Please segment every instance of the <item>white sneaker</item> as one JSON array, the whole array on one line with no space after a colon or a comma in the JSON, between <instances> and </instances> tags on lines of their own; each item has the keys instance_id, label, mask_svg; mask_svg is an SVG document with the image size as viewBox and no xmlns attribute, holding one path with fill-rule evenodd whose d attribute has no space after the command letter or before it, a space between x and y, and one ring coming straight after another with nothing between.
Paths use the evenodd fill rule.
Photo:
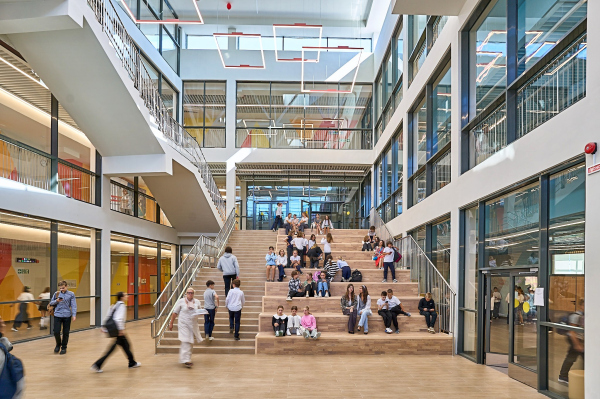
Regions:
<instances>
[{"instance_id":1,"label":"white sneaker","mask_svg":"<svg viewBox=\"0 0 600 399\"><path fill-rule=\"evenodd\" d=\"M330 297L330 296L329 292L326 292L325 295L325 297Z\"/></svg>"},{"instance_id":2,"label":"white sneaker","mask_svg":"<svg viewBox=\"0 0 600 399\"><path fill-rule=\"evenodd\" d=\"M101 373L104 371L98 367L94 364L93 364L90 369L92 372Z\"/></svg>"},{"instance_id":3,"label":"white sneaker","mask_svg":"<svg viewBox=\"0 0 600 399\"><path fill-rule=\"evenodd\" d=\"M286 301L292 301L292 299L289 295L286 299Z\"/></svg>"},{"instance_id":4,"label":"white sneaker","mask_svg":"<svg viewBox=\"0 0 600 399\"><path fill-rule=\"evenodd\" d=\"M134 365L128 367L131 368L138 368L142 365L140 364L142 363L138 362Z\"/></svg>"},{"instance_id":5,"label":"white sneaker","mask_svg":"<svg viewBox=\"0 0 600 399\"><path fill-rule=\"evenodd\" d=\"M305 297L308 298L309 297L309 293L307 290Z\"/></svg>"},{"instance_id":6,"label":"white sneaker","mask_svg":"<svg viewBox=\"0 0 600 399\"><path fill-rule=\"evenodd\" d=\"M306 331L305 329L304 334L304 338L307 339L310 337L310 334L307 329Z\"/></svg>"},{"instance_id":7,"label":"white sneaker","mask_svg":"<svg viewBox=\"0 0 600 399\"><path fill-rule=\"evenodd\" d=\"M214 340L214 336L213 338L212 336L208 338L209 341L213 341Z\"/></svg>"},{"instance_id":8,"label":"white sneaker","mask_svg":"<svg viewBox=\"0 0 600 399\"><path fill-rule=\"evenodd\" d=\"M302 334L298 328L297 331L296 335L298 336L301 336Z\"/></svg>"},{"instance_id":9,"label":"white sneaker","mask_svg":"<svg viewBox=\"0 0 600 399\"><path fill-rule=\"evenodd\" d=\"M280 336L280 331L278 330L276 331L275 332L275 336L278 337Z\"/></svg>"},{"instance_id":10,"label":"white sneaker","mask_svg":"<svg viewBox=\"0 0 600 399\"><path fill-rule=\"evenodd\" d=\"M16 332L18 332L18 329L17 329L13 327L12 326L11 331Z\"/></svg>"},{"instance_id":11,"label":"white sneaker","mask_svg":"<svg viewBox=\"0 0 600 399\"><path fill-rule=\"evenodd\" d=\"M315 337L314 338L315 340L319 338L321 336L321 332L317 332Z\"/></svg>"},{"instance_id":12,"label":"white sneaker","mask_svg":"<svg viewBox=\"0 0 600 399\"><path fill-rule=\"evenodd\" d=\"M398 283L398 280L397 279L393 279L393 283Z\"/></svg>"},{"instance_id":13,"label":"white sneaker","mask_svg":"<svg viewBox=\"0 0 600 399\"><path fill-rule=\"evenodd\" d=\"M382 283L387 283L387 281L388 280L384 279L383 278Z\"/></svg>"},{"instance_id":14,"label":"white sneaker","mask_svg":"<svg viewBox=\"0 0 600 399\"><path fill-rule=\"evenodd\" d=\"M291 336L291 333L289 329L288 329L286 333L287 336Z\"/></svg>"},{"instance_id":15,"label":"white sneaker","mask_svg":"<svg viewBox=\"0 0 600 399\"><path fill-rule=\"evenodd\" d=\"M392 332L391 328L386 328L385 331L386 333L391 334Z\"/></svg>"},{"instance_id":16,"label":"white sneaker","mask_svg":"<svg viewBox=\"0 0 600 399\"><path fill-rule=\"evenodd\" d=\"M321 292L319 292L318 295L318 297L322 297Z\"/></svg>"}]
</instances>

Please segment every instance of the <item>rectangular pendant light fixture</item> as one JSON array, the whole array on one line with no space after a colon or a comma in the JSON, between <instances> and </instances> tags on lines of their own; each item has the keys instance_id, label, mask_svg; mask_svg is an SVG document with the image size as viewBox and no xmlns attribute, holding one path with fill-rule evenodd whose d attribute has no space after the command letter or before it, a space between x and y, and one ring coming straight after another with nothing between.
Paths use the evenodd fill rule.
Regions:
<instances>
[{"instance_id":1,"label":"rectangular pendant light fixture","mask_svg":"<svg viewBox=\"0 0 600 399\"><path fill-rule=\"evenodd\" d=\"M309 25L305 23L296 23L292 24L273 24L273 33L275 45L275 56L277 62L301 62L304 60L304 62L319 62L320 56L320 50L317 50L316 57L307 59L304 59L304 54L303 54L302 58L293 57L291 58L287 58L280 55L277 48L277 30L293 30L304 29L313 30L316 34L318 31L318 46L321 47L322 31L322 25ZM285 50L288 51L296 51L294 50Z\"/></svg>"}]
</instances>

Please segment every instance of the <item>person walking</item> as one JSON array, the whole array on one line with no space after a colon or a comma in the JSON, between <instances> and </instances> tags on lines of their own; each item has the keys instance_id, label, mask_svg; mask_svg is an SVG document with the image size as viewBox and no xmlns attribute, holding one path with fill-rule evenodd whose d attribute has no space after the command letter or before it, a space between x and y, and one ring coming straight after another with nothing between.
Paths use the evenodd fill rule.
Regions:
<instances>
[{"instance_id":1,"label":"person walking","mask_svg":"<svg viewBox=\"0 0 600 399\"><path fill-rule=\"evenodd\" d=\"M217 269L223 272L223 278L225 286L225 296L227 297L228 293L231 288L232 280L239 278L239 264L236 257L232 253L232 249L230 246L226 246L224 255L218 260Z\"/></svg>"},{"instance_id":2,"label":"person walking","mask_svg":"<svg viewBox=\"0 0 600 399\"><path fill-rule=\"evenodd\" d=\"M125 324L127 312L126 309L127 305L126 305L128 297L127 293L121 292L117 292L117 301L109 310L107 316L107 320L111 315L119 331L117 337L104 356L99 359L91 366L91 370L98 373L103 373L102 365L113 352L117 345L121 346L128 359L128 368L137 368L141 366L141 363L135 361L134 357L130 349L130 345L125 334Z\"/></svg>"},{"instance_id":3,"label":"person walking","mask_svg":"<svg viewBox=\"0 0 600 399\"><path fill-rule=\"evenodd\" d=\"M40 320L40 330L48 329L49 319L47 309L47 307L50 301L50 287L46 287L45 290L37 297L40 301L38 304L38 309L41 315Z\"/></svg>"},{"instance_id":4,"label":"person walking","mask_svg":"<svg viewBox=\"0 0 600 399\"><path fill-rule=\"evenodd\" d=\"M198 311L201 307L200 301L194 298L195 290L190 286L186 291L185 297L181 298L176 302L169 325L169 331L172 331L175 318L178 317L178 338L180 341L179 360L185 367L190 368L194 365L191 359L194 337L198 343L204 341L200 334L198 322Z\"/></svg>"},{"instance_id":5,"label":"person walking","mask_svg":"<svg viewBox=\"0 0 600 399\"><path fill-rule=\"evenodd\" d=\"M214 289L215 285L214 281L208 280L206 283L207 288L204 293L204 309L209 313L204 316L204 325L205 337L210 341L214 340L214 337L212 337L212 333L215 325L215 320L217 309L219 306L219 298L217 294Z\"/></svg>"},{"instance_id":6,"label":"person walking","mask_svg":"<svg viewBox=\"0 0 600 399\"><path fill-rule=\"evenodd\" d=\"M245 297L243 292L239 288L241 283L239 279L234 279L232 283L233 284L233 288L229 293L226 298L226 306L229 312L230 333L234 333L234 340L240 340L239 332L240 328L241 315L241 311L245 302Z\"/></svg>"},{"instance_id":7,"label":"person walking","mask_svg":"<svg viewBox=\"0 0 600 399\"><path fill-rule=\"evenodd\" d=\"M54 349L54 353L58 353L60 350L60 355L66 354L70 331L71 322L76 320L77 308L76 298L74 293L68 290L67 286L67 282L63 280L58 283L59 291L54 294L51 299L49 305L54 306L54 334L56 345ZM62 329L62 340L61 337L61 327Z\"/></svg>"},{"instance_id":8,"label":"person walking","mask_svg":"<svg viewBox=\"0 0 600 399\"><path fill-rule=\"evenodd\" d=\"M492 298L493 306L492 315L492 319L498 319L499 317L499 312L502 299L502 296L497 287L493 288Z\"/></svg>"},{"instance_id":9,"label":"person walking","mask_svg":"<svg viewBox=\"0 0 600 399\"><path fill-rule=\"evenodd\" d=\"M32 326L29 320L28 309L30 301L34 300L33 296L30 292L30 287L25 286L22 293L17 297L17 301L19 301L19 312L16 317L11 330L18 333L18 329L23 323L27 324L27 329L31 329Z\"/></svg>"},{"instance_id":10,"label":"person walking","mask_svg":"<svg viewBox=\"0 0 600 399\"><path fill-rule=\"evenodd\" d=\"M279 228L281 227L282 223L282 217L283 211L281 202L279 202L278 204L277 202L276 214L271 230L275 232Z\"/></svg>"}]
</instances>

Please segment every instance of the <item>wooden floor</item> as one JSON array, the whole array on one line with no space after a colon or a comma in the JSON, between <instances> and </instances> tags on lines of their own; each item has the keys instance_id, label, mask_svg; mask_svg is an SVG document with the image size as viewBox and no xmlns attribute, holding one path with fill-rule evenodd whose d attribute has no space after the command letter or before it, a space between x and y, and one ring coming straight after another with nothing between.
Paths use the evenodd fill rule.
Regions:
<instances>
[{"instance_id":1,"label":"wooden floor","mask_svg":"<svg viewBox=\"0 0 600 399\"><path fill-rule=\"evenodd\" d=\"M459 356L399 356L395 355L347 356L289 356L206 354L194 354L194 369L183 369L178 363L178 354L155 354L148 320L127 323L127 332L136 360L143 364L139 369L128 369L126 358L118 348L104 365L104 374L92 373L88 368L100 356L110 341L97 329L72 333L67 355L62 356L53 354L54 339L48 338L16 345L13 353L23 360L27 378L26 399L42 398L57 392L56 376L67 379L60 391L71 398L113 398L118 397L141 398L288 398L311 397L344 398L390 398L417 399L438 397L443 398L545 398L534 390L489 367L475 364Z\"/></svg>"}]
</instances>

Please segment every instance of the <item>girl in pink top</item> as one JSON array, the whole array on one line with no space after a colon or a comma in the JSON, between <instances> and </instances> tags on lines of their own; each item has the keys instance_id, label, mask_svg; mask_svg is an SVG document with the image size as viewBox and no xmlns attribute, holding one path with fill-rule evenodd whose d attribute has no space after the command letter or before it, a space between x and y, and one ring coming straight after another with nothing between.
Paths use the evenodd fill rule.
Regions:
<instances>
[{"instance_id":1,"label":"girl in pink top","mask_svg":"<svg viewBox=\"0 0 600 399\"><path fill-rule=\"evenodd\" d=\"M306 339L311 338L316 340L320 337L321 333L317 331L316 320L314 316L310 313L308 305L304 309L304 315L301 319L301 330L303 335Z\"/></svg>"}]
</instances>

